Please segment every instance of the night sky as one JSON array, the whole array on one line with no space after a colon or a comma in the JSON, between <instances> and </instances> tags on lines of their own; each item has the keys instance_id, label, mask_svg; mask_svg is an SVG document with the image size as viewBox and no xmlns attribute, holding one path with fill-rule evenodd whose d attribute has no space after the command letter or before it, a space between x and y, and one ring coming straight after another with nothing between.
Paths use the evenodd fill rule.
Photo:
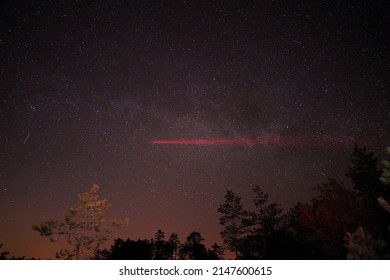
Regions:
<instances>
[{"instance_id":1,"label":"night sky","mask_svg":"<svg viewBox=\"0 0 390 280\"><path fill-rule=\"evenodd\" d=\"M108 216L131 219L128 227L113 233L111 237L151 238L159 227L168 234L177 231L182 242L191 231L199 231L208 245L218 241L221 245L218 207L223 201L227 189L233 190L249 206L253 185L259 185L286 209L298 201L306 201L313 196L312 188L332 177L347 180L342 176L347 170L354 142L367 146L381 159L386 146L390 145L389 51L389 12L381 1L77 1L4 1L0 5L0 242L12 255L53 259L57 246L33 231L31 225L52 218L61 218L77 200L77 194L88 191L95 182L101 187L101 195L112 203Z\"/></svg>"}]
</instances>

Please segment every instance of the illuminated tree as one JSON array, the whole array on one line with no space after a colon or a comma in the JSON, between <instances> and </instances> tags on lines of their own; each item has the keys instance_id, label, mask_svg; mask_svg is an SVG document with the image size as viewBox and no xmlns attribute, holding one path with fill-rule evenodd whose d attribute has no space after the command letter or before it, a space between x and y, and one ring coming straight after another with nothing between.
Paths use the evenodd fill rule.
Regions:
<instances>
[{"instance_id":1,"label":"illuminated tree","mask_svg":"<svg viewBox=\"0 0 390 280\"><path fill-rule=\"evenodd\" d=\"M381 258L377 253L379 251L385 246L384 240L378 240L374 238L369 234L365 233L363 228L360 227L353 233L348 232L345 239L346 243L345 248L346 246L347 252L347 259L362 260L367 260L371 259L373 260Z\"/></svg>"},{"instance_id":2,"label":"illuminated tree","mask_svg":"<svg viewBox=\"0 0 390 280\"><path fill-rule=\"evenodd\" d=\"M376 161L373 157L372 153L368 154L360 148L360 153L356 153L357 148L355 146L355 155L353 168L350 168L350 175L354 174L352 178L354 183L359 182L358 185L371 188L369 192L368 200L364 196L365 208L365 212L371 214L367 217L373 222L367 224L367 228L360 227L352 233L348 232L345 238L345 247L347 250L347 259L378 259L382 258L387 259L390 257L387 253L389 249L389 233L387 229L388 219L383 211L383 209L390 213L390 206L388 202L388 193L385 188L375 188L376 185L380 187L379 180L385 185L390 185L390 163L385 160L381 161L384 166L383 172L378 171L376 167ZM370 229L374 234L368 234L366 228ZM364 195L364 188L362 188L361 194ZM387 148L387 152L390 153L390 148ZM376 197L376 201L372 199ZM378 232L380 237L378 237Z\"/></svg>"},{"instance_id":3,"label":"illuminated tree","mask_svg":"<svg viewBox=\"0 0 390 280\"><path fill-rule=\"evenodd\" d=\"M110 221L110 225L105 225L105 212L111 206L106 199L100 199L98 194L99 188L95 183L90 191L78 195L78 202L77 207L71 208L65 216L64 221L47 220L38 225L33 225L33 230L38 231L40 235L49 237L52 242L57 241L59 237L63 237L67 244L67 249L62 249L56 253L56 258L73 259L87 258L100 249L100 246L108 240L112 228L116 228L124 225L128 223L127 219L121 220L115 219Z\"/></svg>"},{"instance_id":4,"label":"illuminated tree","mask_svg":"<svg viewBox=\"0 0 390 280\"><path fill-rule=\"evenodd\" d=\"M327 183L318 186L316 189L320 194L308 203L301 203L298 205L299 217L298 221L301 228L305 233L305 240L319 250L319 256L326 258L334 258L339 259L345 257L345 237L347 232L354 231L360 224L360 218L364 212L358 201L356 192L345 187L343 183L339 182L334 179L329 179Z\"/></svg>"},{"instance_id":5,"label":"illuminated tree","mask_svg":"<svg viewBox=\"0 0 390 280\"><path fill-rule=\"evenodd\" d=\"M390 162L386 160L383 160L382 163L384 166L382 175L380 179L383 183L389 187L390 187ZM379 203L382 207L384 209L388 212L390 213L390 205L388 201L384 198L382 196L377 199ZM387 153L390 154L390 147L387 147Z\"/></svg>"}]
</instances>

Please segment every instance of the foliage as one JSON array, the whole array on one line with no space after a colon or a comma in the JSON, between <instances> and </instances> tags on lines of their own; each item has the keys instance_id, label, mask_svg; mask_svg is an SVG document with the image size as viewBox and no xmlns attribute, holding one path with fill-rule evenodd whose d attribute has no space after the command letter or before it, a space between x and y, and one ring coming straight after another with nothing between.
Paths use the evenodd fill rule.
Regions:
<instances>
[{"instance_id":1,"label":"foliage","mask_svg":"<svg viewBox=\"0 0 390 280\"><path fill-rule=\"evenodd\" d=\"M112 245L110 250L102 250L95 255L94 259L120 260L149 260L153 259L153 249L149 240L141 240L139 239L135 241L128 239L124 240L119 238L115 240L113 245Z\"/></svg>"},{"instance_id":2,"label":"foliage","mask_svg":"<svg viewBox=\"0 0 390 280\"><path fill-rule=\"evenodd\" d=\"M224 254L224 250L222 246L221 246L216 243L214 243L211 248L210 250L209 248L207 253L208 259L214 260L218 260L223 259Z\"/></svg>"},{"instance_id":3,"label":"foliage","mask_svg":"<svg viewBox=\"0 0 390 280\"><path fill-rule=\"evenodd\" d=\"M381 181L386 185L390 186L390 162L387 160L382 160L382 163L384 167L383 170L382 176L380 178ZM387 147L386 151L390 156L390 147Z\"/></svg>"},{"instance_id":4,"label":"foliage","mask_svg":"<svg viewBox=\"0 0 390 280\"><path fill-rule=\"evenodd\" d=\"M156 233L154 239L151 244L152 244L153 250L153 259L156 260L166 260L173 259L177 258L177 252L179 248L180 242L177 233L172 233L170 236L168 241L165 240L165 233L161 230L159 229Z\"/></svg>"},{"instance_id":5,"label":"foliage","mask_svg":"<svg viewBox=\"0 0 390 280\"><path fill-rule=\"evenodd\" d=\"M10 252L8 251L0 251L0 260L24 260L26 259L25 256L19 257L14 256L10 257L9 256ZM3 244L0 244L0 248L3 247ZM35 258L31 258L31 260L35 260Z\"/></svg>"},{"instance_id":6,"label":"foliage","mask_svg":"<svg viewBox=\"0 0 390 280\"><path fill-rule=\"evenodd\" d=\"M203 243L204 239L199 232L194 231L190 233L188 237L186 238L186 242L181 246L180 251L180 258L188 260L205 260L220 259L223 252L223 248L216 244L213 245L212 249L207 249Z\"/></svg>"},{"instance_id":7,"label":"foliage","mask_svg":"<svg viewBox=\"0 0 390 280\"><path fill-rule=\"evenodd\" d=\"M383 159L382 163L384 166L382 175L380 179L388 188L390 185L390 165L389 161ZM385 198L381 196L377 200L380 206L389 214L390 212L390 206L388 197L387 195L385 200ZM389 245L390 240L389 235L390 235L388 230L386 235L387 239L387 248L390 249L390 243ZM390 154L390 147L387 147L387 153ZM387 226L387 229L390 230L390 226ZM388 194L388 193L389 192L385 193Z\"/></svg>"},{"instance_id":8,"label":"foliage","mask_svg":"<svg viewBox=\"0 0 390 280\"><path fill-rule=\"evenodd\" d=\"M181 245L179 238L177 233L172 233L169 238L168 243L168 249L170 253L170 259L172 259L174 260L179 258L179 249Z\"/></svg>"},{"instance_id":9,"label":"foliage","mask_svg":"<svg viewBox=\"0 0 390 280\"><path fill-rule=\"evenodd\" d=\"M390 162L386 160L383 160L382 162L383 166L384 166L382 175L380 179L385 185L390 186ZM382 196L381 196L377 198L378 202L382 208L386 210L389 214L390 212L390 205L388 201ZM390 154L390 147L387 147L387 153Z\"/></svg>"},{"instance_id":10,"label":"foliage","mask_svg":"<svg viewBox=\"0 0 390 280\"><path fill-rule=\"evenodd\" d=\"M7 251L2 251L4 252L0 252L0 260L4 260L8 258L6 258L7 256L8 254L9 256L9 252ZM0 244L0 248L3 247L3 244Z\"/></svg>"},{"instance_id":11,"label":"foliage","mask_svg":"<svg viewBox=\"0 0 390 280\"><path fill-rule=\"evenodd\" d=\"M241 203L241 198L229 190L225 196L225 202L217 209L222 215L220 218L220 224L226 227L222 230L220 234L227 248L235 253L238 259L269 259L268 246L276 247L275 236L280 236L281 231L282 211L280 204L268 202L268 193L265 193L260 186L253 187L254 197L254 201L255 211L246 211Z\"/></svg>"},{"instance_id":12,"label":"foliage","mask_svg":"<svg viewBox=\"0 0 390 280\"><path fill-rule=\"evenodd\" d=\"M308 203L302 203L298 206L299 214L299 222L302 228L306 233L305 237L307 242L318 248L322 253L323 258L341 258L345 255L344 238L347 232L355 229L358 225L358 221L357 217L362 211L357 199L357 194L352 190L346 188L344 184L333 179L329 179L327 183L318 186L316 189L320 194Z\"/></svg>"},{"instance_id":13,"label":"foliage","mask_svg":"<svg viewBox=\"0 0 390 280\"><path fill-rule=\"evenodd\" d=\"M361 147L355 144L353 152L351 155L351 164L348 169L346 176L351 179L351 181L354 187L363 197L366 200L376 201L376 198L383 195L383 185L380 180L382 172L378 168L377 164L377 160L373 152L368 152L365 146Z\"/></svg>"},{"instance_id":14,"label":"foliage","mask_svg":"<svg viewBox=\"0 0 390 280\"><path fill-rule=\"evenodd\" d=\"M382 197L380 197L377 199L380 206L385 210L390 213L390 204Z\"/></svg>"},{"instance_id":15,"label":"foliage","mask_svg":"<svg viewBox=\"0 0 390 280\"><path fill-rule=\"evenodd\" d=\"M241 202L241 198L236 195L233 191L228 190L225 196L225 202L218 208L218 212L222 214L218 222L225 227L220 233L223 240L228 249L235 252L236 258L238 257L239 251L240 242L245 231L243 224L243 220L245 217L246 213Z\"/></svg>"},{"instance_id":16,"label":"foliage","mask_svg":"<svg viewBox=\"0 0 390 280\"><path fill-rule=\"evenodd\" d=\"M241 258L248 259L269 259L269 246L273 247L273 240L274 236L281 227L282 209L279 203L269 203L268 199L269 195L259 186L253 187L255 211L247 211L247 218L243 220L244 224L246 228L247 234L243 240L241 251L243 252Z\"/></svg>"},{"instance_id":17,"label":"foliage","mask_svg":"<svg viewBox=\"0 0 390 280\"><path fill-rule=\"evenodd\" d=\"M57 241L59 237L64 237L68 246L66 249L62 249L56 253L56 258L73 259L87 258L94 252L100 249L100 246L108 240L111 229L119 227L128 223L128 219L120 220L115 219L110 221L110 226L105 226L105 212L111 206L106 199L100 199L98 193L99 187L94 184L90 191L78 195L78 202L77 207L71 208L65 216L64 221L47 220L38 225L33 225L33 230L38 231L41 236L49 237L52 242Z\"/></svg>"},{"instance_id":18,"label":"foliage","mask_svg":"<svg viewBox=\"0 0 390 280\"><path fill-rule=\"evenodd\" d=\"M200 260L217 259L222 259L224 251L222 247L216 244L215 244L209 249L201 242L205 241L199 232L192 232L187 238L185 243L181 244L179 239L177 233L172 233L167 241L164 239L165 235L164 231L158 230L156 233L154 238L150 240L133 240L129 239L125 240L119 238L114 241L114 243L109 250L100 250L96 251L93 259L102 260L102 259L113 260L151 260L162 259L166 260L171 259L196 259Z\"/></svg>"},{"instance_id":19,"label":"foliage","mask_svg":"<svg viewBox=\"0 0 390 280\"><path fill-rule=\"evenodd\" d=\"M373 260L378 259L381 257L376 253L381 250L385 245L383 240L376 240L369 234L365 233L363 228L359 227L356 231L352 233L348 232L345 238L346 243L345 246L347 250L347 259L358 260Z\"/></svg>"}]
</instances>

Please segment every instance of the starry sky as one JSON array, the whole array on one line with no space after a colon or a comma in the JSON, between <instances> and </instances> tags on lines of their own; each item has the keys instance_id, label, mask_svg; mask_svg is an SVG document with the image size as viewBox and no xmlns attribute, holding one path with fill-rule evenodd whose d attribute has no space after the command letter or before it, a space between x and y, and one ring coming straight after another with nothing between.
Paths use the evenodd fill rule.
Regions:
<instances>
[{"instance_id":1,"label":"starry sky","mask_svg":"<svg viewBox=\"0 0 390 280\"><path fill-rule=\"evenodd\" d=\"M12 255L53 259L57 247L31 230L31 225L52 218L61 218L76 201L77 194L88 191L95 182L101 187L101 195L112 203L109 216L130 218L130 224L112 237L151 238L159 227L168 234L178 231L181 241L193 230L200 231L207 244L221 243L218 208L228 188L242 197L245 204L251 201L251 186L260 185L270 194L270 199L280 202L286 209L298 201L306 201L313 196L312 188L330 177L344 179L354 142L366 145L381 158L386 145L390 145L389 50L389 16L383 1L190 1L123 1L4 1L0 3L0 241Z\"/></svg>"}]
</instances>

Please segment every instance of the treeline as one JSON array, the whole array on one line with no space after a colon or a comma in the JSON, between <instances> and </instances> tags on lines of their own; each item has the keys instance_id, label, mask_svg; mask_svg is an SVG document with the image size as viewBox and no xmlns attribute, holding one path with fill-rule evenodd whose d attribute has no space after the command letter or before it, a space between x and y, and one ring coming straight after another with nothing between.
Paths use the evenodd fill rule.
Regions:
<instances>
[{"instance_id":1,"label":"treeline","mask_svg":"<svg viewBox=\"0 0 390 280\"><path fill-rule=\"evenodd\" d=\"M1 249L3 246L3 244L0 244L0 260L26 260L28 259L24 256L20 257L13 256L9 257L10 253L9 251L2 251ZM38 259L32 258L29 259L32 260L36 260Z\"/></svg>"},{"instance_id":2,"label":"treeline","mask_svg":"<svg viewBox=\"0 0 390 280\"><path fill-rule=\"evenodd\" d=\"M63 238L67 243L66 249L58 251L55 257L65 259L94 259L165 260L169 259L206 260L222 259L227 256L224 252L231 251L235 259L390 259L390 174L390 162L383 160L383 171L378 166L378 162L374 154L363 147L355 145L351 158L351 162L345 175L350 183L330 178L323 184L315 187L316 196L307 202L299 202L287 211L283 210L280 204L269 199L269 195L259 186L253 187L253 205L249 208L242 203L240 196L228 189L224 201L219 207L222 245L215 244L208 249L204 243L204 239L199 232L193 231L182 244L177 234L173 232L167 239L163 230L158 230L153 239L116 239L109 249L100 249L108 241L110 230L127 224L127 219L113 219L107 226L104 217L105 212L110 206L107 200L98 197L99 186L94 185L90 191L79 195L77 207L71 208L63 221L47 220L38 225L33 225L33 229L53 241ZM9 253L0 251L0 259L6 259ZM390 155L390 148L386 149Z\"/></svg>"},{"instance_id":3,"label":"treeline","mask_svg":"<svg viewBox=\"0 0 390 280\"><path fill-rule=\"evenodd\" d=\"M162 230L158 230L153 239L149 240L145 239L131 240L116 239L110 250L105 249L95 252L93 259L120 260L175 260L179 259L192 260L215 260L222 259L224 251L222 247L216 244L214 244L211 248L207 248L203 243L204 239L199 232L194 231L187 236L185 243L181 244L177 233L172 233L166 241L165 238L165 234Z\"/></svg>"}]
</instances>

